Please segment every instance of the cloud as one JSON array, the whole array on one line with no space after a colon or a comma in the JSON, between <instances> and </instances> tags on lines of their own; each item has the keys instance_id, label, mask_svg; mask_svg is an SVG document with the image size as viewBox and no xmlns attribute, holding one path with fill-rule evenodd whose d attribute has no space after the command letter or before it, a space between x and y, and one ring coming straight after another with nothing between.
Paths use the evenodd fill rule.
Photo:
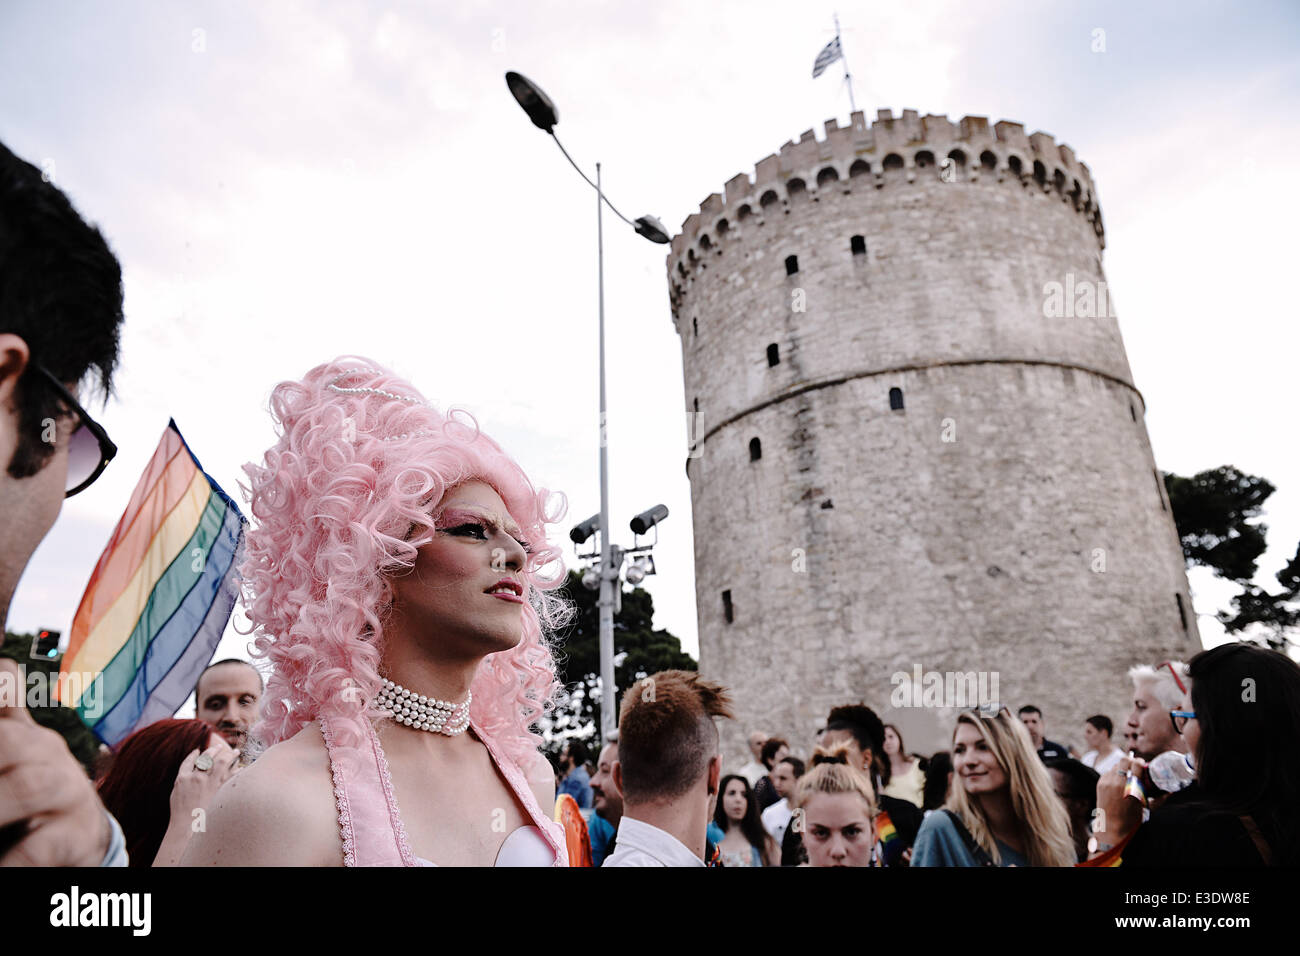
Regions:
<instances>
[{"instance_id":1,"label":"cloud","mask_svg":"<svg viewBox=\"0 0 1300 956\"><path fill-rule=\"evenodd\" d=\"M762 2L615 4L594 1L557 6L333 3L5 4L0 39L0 138L22 155L53 158L75 204L103 226L125 264L128 314L118 398L102 416L122 452L97 485L72 502L17 593L10 623L25 627L70 620L85 579L168 419L174 415L206 467L235 496L242 463L258 457L274 438L265 404L272 386L340 353L359 353L396 366L437 402L471 407L544 484L566 491L575 521L597 510L595 196L508 96L502 74L516 68L542 85L559 105L562 142L590 174L599 159L608 195L630 217L649 212L674 226L727 180L827 118L849 115L840 64L813 82L811 60L830 37L833 5ZM1295 15L1273 6L1226 38L1214 12L1106 3L1083 9L989 7L973 22L964 3L928 3L840 13L859 107L1012 118L1075 145L1098 179L1111 245L1105 260L1160 465L1187 471L1231 460L1258 469L1279 487L1270 515L1279 552L1300 537L1300 473L1277 436L1288 433L1285 359L1294 354L1284 224L1298 219L1285 164L1297 144L1283 117L1296 114L1296 68L1278 52ZM633 513L661 500L674 512L659 540L655 622L697 646L680 346L668 309L663 253L604 216L613 523L623 529ZM1090 30L1107 28L1108 53L1089 53Z\"/></svg>"}]
</instances>

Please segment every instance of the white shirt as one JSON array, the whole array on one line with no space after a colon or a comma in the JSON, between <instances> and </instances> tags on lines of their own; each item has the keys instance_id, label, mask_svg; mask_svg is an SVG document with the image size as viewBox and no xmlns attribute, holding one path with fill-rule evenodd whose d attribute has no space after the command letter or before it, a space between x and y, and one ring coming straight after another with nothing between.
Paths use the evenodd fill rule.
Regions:
<instances>
[{"instance_id":1,"label":"white shirt","mask_svg":"<svg viewBox=\"0 0 1300 956\"><path fill-rule=\"evenodd\" d=\"M782 844L785 831L793 815L793 811L786 798L783 798L762 811L761 818L763 826L774 839L779 848Z\"/></svg>"},{"instance_id":2,"label":"white shirt","mask_svg":"<svg viewBox=\"0 0 1300 956\"><path fill-rule=\"evenodd\" d=\"M1115 767L1124 754L1119 748L1114 748L1110 754L1098 763L1098 750L1090 750L1080 759L1085 766L1095 769L1099 774L1105 774Z\"/></svg>"},{"instance_id":3,"label":"white shirt","mask_svg":"<svg viewBox=\"0 0 1300 956\"><path fill-rule=\"evenodd\" d=\"M614 853L604 860L602 867L705 867L704 861L672 835L657 827L630 817L625 812L618 826Z\"/></svg>"},{"instance_id":4,"label":"white shirt","mask_svg":"<svg viewBox=\"0 0 1300 956\"><path fill-rule=\"evenodd\" d=\"M752 760L740 768L737 773L746 778L752 787L756 786L759 779L770 772L760 761Z\"/></svg>"}]
</instances>

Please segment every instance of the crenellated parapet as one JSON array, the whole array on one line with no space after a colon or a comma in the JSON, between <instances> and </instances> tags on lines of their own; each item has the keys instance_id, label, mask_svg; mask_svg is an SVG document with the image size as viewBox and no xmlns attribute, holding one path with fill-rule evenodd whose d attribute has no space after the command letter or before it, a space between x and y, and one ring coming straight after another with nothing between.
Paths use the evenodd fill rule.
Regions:
<instances>
[{"instance_id":1,"label":"crenellated parapet","mask_svg":"<svg viewBox=\"0 0 1300 956\"><path fill-rule=\"evenodd\" d=\"M672 241L668 261L671 297L675 307L691 275L737 230L752 220L760 223L769 215L787 213L793 200L818 198L827 191L904 189L924 176L950 183L1001 183L1024 189L1037 189L1071 207L1091 225L1104 249L1104 228L1088 166L1076 159L1073 150L1042 131L1026 135L1023 124L1003 121L990 125L986 117L967 116L954 123L943 115L921 115L908 108L896 119L889 110L879 110L877 119L868 126L861 110L852 113L847 127L830 118L824 123L825 139L818 140L811 129L756 164L753 177L741 172L726 183L723 193L713 193L700 204L700 212L689 215Z\"/></svg>"},{"instance_id":2,"label":"crenellated parapet","mask_svg":"<svg viewBox=\"0 0 1300 956\"><path fill-rule=\"evenodd\" d=\"M800 740L837 705L861 700L923 747L948 746L957 713L987 699L1043 705L1055 727L1081 726L1090 713L1124 713L1128 669L1136 663L1186 657L1201 646L1167 491L1154 458L1102 258L1102 222L1091 174L1071 149L1018 123L968 116L956 121L910 111L806 132L708 196L673 240L667 263L671 309L681 355L685 466L691 494L700 673L729 687L737 716L721 734L727 767L749 760L744 735L755 727Z\"/></svg>"}]
</instances>

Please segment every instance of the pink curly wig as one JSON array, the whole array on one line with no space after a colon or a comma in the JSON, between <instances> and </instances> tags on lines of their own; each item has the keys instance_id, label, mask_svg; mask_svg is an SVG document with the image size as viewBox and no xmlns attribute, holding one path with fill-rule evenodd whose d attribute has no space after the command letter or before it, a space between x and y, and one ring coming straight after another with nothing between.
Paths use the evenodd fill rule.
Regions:
<instances>
[{"instance_id":1,"label":"pink curly wig","mask_svg":"<svg viewBox=\"0 0 1300 956\"><path fill-rule=\"evenodd\" d=\"M482 661L472 684L472 718L518 764L535 757L541 738L530 727L551 704L558 685L548 636L572 618L572 606L552 592L565 577L561 550L548 544L544 526L560 521L568 505L560 493L554 511L547 511L551 493L535 488L517 463L480 430L472 414L454 407L445 415L427 405L371 393L349 394L330 388L372 388L424 402L412 385L369 360L349 355L312 369L301 382L284 381L274 389L270 405L280 436L261 464L243 466L252 484L243 488L255 519L242 568L247 613L257 632L255 656L269 658L272 667L255 736L268 746L292 736L311 721L328 716L341 744L356 744L364 733L361 718L379 716L371 704L379 688L384 617L392 602L391 577L413 566L418 548L432 539L437 515L430 513L447 492L473 478L496 489L533 551L521 576L527 590L522 641L511 650L490 654ZM552 562L559 568L553 575L543 573Z\"/></svg>"}]
</instances>

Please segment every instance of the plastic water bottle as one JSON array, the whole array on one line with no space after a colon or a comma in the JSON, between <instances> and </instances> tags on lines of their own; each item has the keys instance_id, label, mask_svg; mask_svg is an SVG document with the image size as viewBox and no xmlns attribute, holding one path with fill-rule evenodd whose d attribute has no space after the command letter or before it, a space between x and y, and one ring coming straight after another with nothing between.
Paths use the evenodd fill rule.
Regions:
<instances>
[{"instance_id":1,"label":"plastic water bottle","mask_svg":"<svg viewBox=\"0 0 1300 956\"><path fill-rule=\"evenodd\" d=\"M1171 750L1158 755L1147 767L1149 777L1158 788L1166 793L1174 793L1187 787L1195 778L1195 770L1190 755Z\"/></svg>"}]
</instances>

